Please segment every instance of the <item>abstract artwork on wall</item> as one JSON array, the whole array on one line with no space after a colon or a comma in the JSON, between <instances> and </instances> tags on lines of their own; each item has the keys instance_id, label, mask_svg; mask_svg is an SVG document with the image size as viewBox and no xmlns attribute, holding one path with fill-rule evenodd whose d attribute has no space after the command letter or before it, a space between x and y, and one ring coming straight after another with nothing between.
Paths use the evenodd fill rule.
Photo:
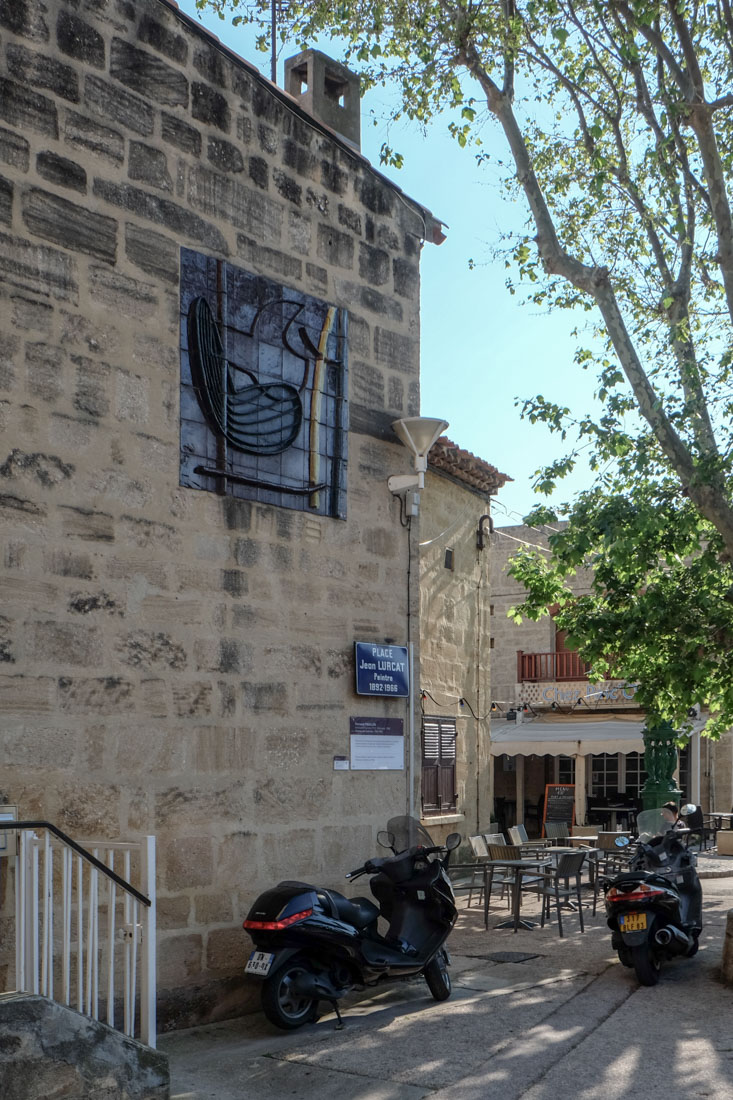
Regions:
<instances>
[{"instance_id":1,"label":"abstract artwork on wall","mask_svg":"<svg viewBox=\"0 0 733 1100\"><path fill-rule=\"evenodd\" d=\"M185 486L322 515L346 518L347 409L346 311L233 265L184 248L181 252L181 376L180 381L181 435L180 482Z\"/></svg>"}]
</instances>

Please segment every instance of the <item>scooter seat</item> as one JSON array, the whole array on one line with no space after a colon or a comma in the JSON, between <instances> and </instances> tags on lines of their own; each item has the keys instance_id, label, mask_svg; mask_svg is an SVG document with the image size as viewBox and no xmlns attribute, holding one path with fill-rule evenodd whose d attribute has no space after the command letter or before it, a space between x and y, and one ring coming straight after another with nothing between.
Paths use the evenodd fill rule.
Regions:
<instances>
[{"instance_id":1,"label":"scooter seat","mask_svg":"<svg viewBox=\"0 0 733 1100\"><path fill-rule=\"evenodd\" d=\"M379 909L368 899L364 897L348 898L336 891L319 889L318 893L319 897L326 897L331 904L333 915L361 930L376 920L379 915Z\"/></svg>"},{"instance_id":2,"label":"scooter seat","mask_svg":"<svg viewBox=\"0 0 733 1100\"><path fill-rule=\"evenodd\" d=\"M294 880L286 880L279 883L280 887L313 890L331 917L344 921L361 930L369 925L379 916L380 910L368 898L360 897L350 899L334 890L327 890L315 885Z\"/></svg>"}]
</instances>

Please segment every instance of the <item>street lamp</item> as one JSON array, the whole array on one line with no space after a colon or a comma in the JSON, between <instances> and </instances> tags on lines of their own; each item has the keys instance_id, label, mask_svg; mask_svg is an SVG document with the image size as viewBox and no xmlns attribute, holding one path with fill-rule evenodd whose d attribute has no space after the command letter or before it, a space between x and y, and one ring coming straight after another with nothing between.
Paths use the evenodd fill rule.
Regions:
<instances>
[{"instance_id":1,"label":"street lamp","mask_svg":"<svg viewBox=\"0 0 733 1100\"><path fill-rule=\"evenodd\" d=\"M412 638L412 618L410 612L411 590L411 576L410 517L418 515L419 492L423 489L428 453L435 442L449 425L444 419L421 417L412 417L395 420L392 424L392 428L403 444L413 453L414 473L405 475L395 475L388 478L388 489L395 496L412 492L412 501L404 507L409 519L405 525L408 529L407 614L407 630L409 673L408 721L408 754L406 803L408 816L414 817L415 731L414 653Z\"/></svg>"},{"instance_id":2,"label":"street lamp","mask_svg":"<svg viewBox=\"0 0 733 1100\"><path fill-rule=\"evenodd\" d=\"M388 487L391 493L397 495L412 489L422 490L424 486L424 476L427 469L427 456L432 446L449 425L445 420L425 417L413 417L395 420L391 426L401 441L413 454L414 473L407 475L395 475L388 478Z\"/></svg>"}]
</instances>

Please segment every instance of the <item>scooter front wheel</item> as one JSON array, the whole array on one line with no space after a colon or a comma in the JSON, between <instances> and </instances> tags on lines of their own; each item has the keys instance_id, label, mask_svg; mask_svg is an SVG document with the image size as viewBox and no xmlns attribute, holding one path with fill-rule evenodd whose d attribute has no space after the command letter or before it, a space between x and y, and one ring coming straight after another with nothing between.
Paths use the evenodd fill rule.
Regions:
<instances>
[{"instance_id":1,"label":"scooter front wheel","mask_svg":"<svg viewBox=\"0 0 733 1100\"><path fill-rule=\"evenodd\" d=\"M637 978L642 985L651 986L656 985L659 980L661 965L659 959L655 957L648 944L643 944L631 947L631 955Z\"/></svg>"},{"instance_id":2,"label":"scooter front wheel","mask_svg":"<svg viewBox=\"0 0 733 1100\"><path fill-rule=\"evenodd\" d=\"M298 977L311 972L303 960L291 959L264 980L261 995L262 1009L267 1019L276 1026L284 1030L293 1030L316 1020L318 1000L298 992L297 987Z\"/></svg>"},{"instance_id":3,"label":"scooter front wheel","mask_svg":"<svg viewBox=\"0 0 733 1100\"><path fill-rule=\"evenodd\" d=\"M445 952L441 949L425 967L423 973L432 996L437 1001L442 1001L451 996L452 984L448 970Z\"/></svg>"}]
</instances>

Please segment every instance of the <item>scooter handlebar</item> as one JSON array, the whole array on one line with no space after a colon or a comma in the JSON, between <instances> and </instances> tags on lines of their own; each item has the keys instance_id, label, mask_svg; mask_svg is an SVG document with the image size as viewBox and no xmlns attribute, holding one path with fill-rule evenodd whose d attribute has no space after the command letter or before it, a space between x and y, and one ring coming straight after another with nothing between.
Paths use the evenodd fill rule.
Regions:
<instances>
[{"instance_id":1,"label":"scooter handlebar","mask_svg":"<svg viewBox=\"0 0 733 1100\"><path fill-rule=\"evenodd\" d=\"M388 858L377 858L372 860L368 860L360 867L346 874L345 878L349 881L368 873L370 874L379 872L385 865L393 861ZM432 846L418 846L408 849L406 853L399 853L391 859L396 860L400 857L404 857L406 854L412 856L424 856L444 851L444 846L438 845Z\"/></svg>"},{"instance_id":2,"label":"scooter handlebar","mask_svg":"<svg viewBox=\"0 0 733 1100\"><path fill-rule=\"evenodd\" d=\"M364 865L346 874L346 879L349 880L360 876L367 873L374 873L380 870L385 861L385 860L379 858L374 860L367 860Z\"/></svg>"}]
</instances>

